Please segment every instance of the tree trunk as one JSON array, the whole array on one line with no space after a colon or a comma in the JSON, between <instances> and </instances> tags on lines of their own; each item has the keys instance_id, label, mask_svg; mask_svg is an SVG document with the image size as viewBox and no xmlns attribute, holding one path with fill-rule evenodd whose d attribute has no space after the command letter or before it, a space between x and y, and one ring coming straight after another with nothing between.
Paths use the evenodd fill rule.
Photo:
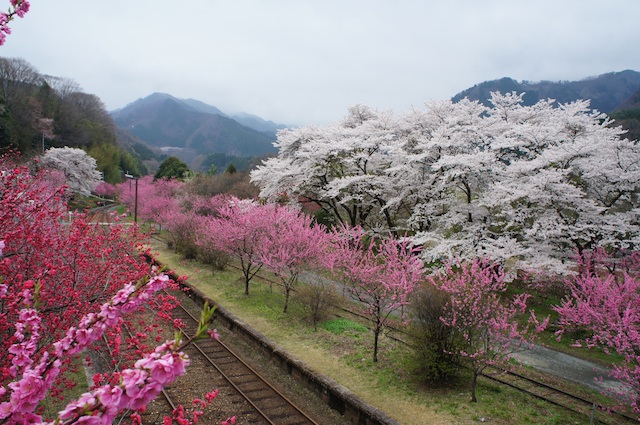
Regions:
<instances>
[{"instance_id":1,"label":"tree trunk","mask_svg":"<svg viewBox=\"0 0 640 425\"><path fill-rule=\"evenodd\" d=\"M244 293L247 297L249 295L249 291L250 273L250 263L245 266L245 262L243 258L241 256L240 258L241 266L243 273L245 281L245 291Z\"/></svg>"},{"instance_id":2,"label":"tree trunk","mask_svg":"<svg viewBox=\"0 0 640 425\"><path fill-rule=\"evenodd\" d=\"M463 184L465 188L466 195L467 201L467 205L470 205L472 201L472 196L471 189L468 183L469 182L463 181ZM473 216L471 211L468 211L468 222L471 223L473 222Z\"/></svg>"},{"instance_id":3,"label":"tree trunk","mask_svg":"<svg viewBox=\"0 0 640 425\"><path fill-rule=\"evenodd\" d=\"M290 294L290 287L286 286L288 287L285 287L285 301L283 313L287 313L288 306Z\"/></svg>"},{"instance_id":4,"label":"tree trunk","mask_svg":"<svg viewBox=\"0 0 640 425\"><path fill-rule=\"evenodd\" d=\"M373 361L376 362L378 361L378 345L380 330L379 328L376 328L374 332L374 344Z\"/></svg>"},{"instance_id":5,"label":"tree trunk","mask_svg":"<svg viewBox=\"0 0 640 425\"><path fill-rule=\"evenodd\" d=\"M244 292L247 297L249 294L249 283L250 279L248 275L248 269L247 272L245 274L245 292Z\"/></svg>"},{"instance_id":6,"label":"tree trunk","mask_svg":"<svg viewBox=\"0 0 640 425\"><path fill-rule=\"evenodd\" d=\"M478 372L474 371L471 385L471 402L477 402L476 393L477 382Z\"/></svg>"},{"instance_id":7,"label":"tree trunk","mask_svg":"<svg viewBox=\"0 0 640 425\"><path fill-rule=\"evenodd\" d=\"M384 208L385 204L382 199L378 198L376 198L379 204L381 209L383 209L383 213L388 227L394 236L398 236L398 231L395 227L395 224L389 212L389 210Z\"/></svg>"}]
</instances>

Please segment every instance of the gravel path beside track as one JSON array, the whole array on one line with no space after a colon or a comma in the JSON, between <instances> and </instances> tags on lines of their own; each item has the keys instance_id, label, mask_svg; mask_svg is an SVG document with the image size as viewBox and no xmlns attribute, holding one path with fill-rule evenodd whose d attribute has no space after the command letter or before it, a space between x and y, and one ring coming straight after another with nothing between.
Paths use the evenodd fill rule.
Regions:
<instances>
[{"instance_id":1,"label":"gravel path beside track","mask_svg":"<svg viewBox=\"0 0 640 425\"><path fill-rule=\"evenodd\" d=\"M596 363L577 358L563 353L540 346L534 346L533 348L517 353L512 356L515 360L524 365L532 367L536 370L574 382L599 391L610 390L619 391L624 387L618 380L614 379L609 376L610 370Z\"/></svg>"}]
</instances>

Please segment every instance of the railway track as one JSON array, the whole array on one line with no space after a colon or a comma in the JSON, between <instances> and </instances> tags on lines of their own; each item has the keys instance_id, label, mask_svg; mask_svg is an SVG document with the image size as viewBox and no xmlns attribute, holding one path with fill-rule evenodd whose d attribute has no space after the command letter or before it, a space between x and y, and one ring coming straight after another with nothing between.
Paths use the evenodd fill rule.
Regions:
<instances>
[{"instance_id":1,"label":"railway track","mask_svg":"<svg viewBox=\"0 0 640 425\"><path fill-rule=\"evenodd\" d=\"M163 388L157 398L152 401L141 415L142 420L142 424L162 424L164 416L170 416L177 406L174 400L169 395L165 389ZM114 358L114 353L103 336L104 346L109 354L109 358ZM134 335L127 325L123 325L122 328L124 332L130 339ZM128 417L131 412L124 412L120 418L120 422Z\"/></svg>"},{"instance_id":2,"label":"railway track","mask_svg":"<svg viewBox=\"0 0 640 425\"><path fill-rule=\"evenodd\" d=\"M242 423L282 425L318 425L318 423L293 402L272 385L238 356L233 350L221 341L210 338L204 338L191 344L192 350L190 355L193 360L194 351L209 367L212 381L218 381L217 387L221 392L225 392L225 397L232 397L231 403L235 405L237 409L235 414L242 419ZM180 304L173 312L173 318L181 319L184 324L182 330L186 337L193 335L197 327L199 316L199 310L193 301L179 294ZM169 387L167 393L171 396L173 388ZM224 382L220 382L219 377L222 377Z\"/></svg>"},{"instance_id":3,"label":"railway track","mask_svg":"<svg viewBox=\"0 0 640 425\"><path fill-rule=\"evenodd\" d=\"M608 425L621 424L640 424L639 420L623 413L609 411L603 406L595 402L519 373L499 368L490 368L480 376L495 383L507 386L531 396L579 415L588 416L591 424L604 424ZM387 337L392 340L409 346L412 346L405 338L410 335L402 329L397 329L392 326L386 326L385 332ZM371 319L355 311L342 307L337 307L341 313L335 315L341 318L343 313L362 322L371 330L373 329L365 324ZM257 274L254 276L273 285L279 285L279 282ZM237 266L230 264L231 268L242 270Z\"/></svg>"},{"instance_id":4,"label":"railway track","mask_svg":"<svg viewBox=\"0 0 640 425\"><path fill-rule=\"evenodd\" d=\"M605 407L583 397L568 392L564 390L531 378L522 374L496 367L486 369L480 376L497 383L511 387L530 396L544 401L572 412L578 415L588 416L591 424L619 425L626 424L639 424L640 422L636 419L623 413L608 411Z\"/></svg>"},{"instance_id":5,"label":"railway track","mask_svg":"<svg viewBox=\"0 0 640 425\"><path fill-rule=\"evenodd\" d=\"M510 371L497 369L480 375L484 378L499 384L508 386L529 396L559 407L578 415L587 416L592 424L640 424L639 420L622 413L608 412L603 407L591 400L586 399L527 376ZM407 333L400 329L390 329L394 334L386 336L396 341L410 346L406 339ZM369 319L356 312L341 307L342 312L356 319L360 319L366 323ZM254 276L270 284L280 285L278 282L258 274ZM229 263L229 267L240 270L237 266Z\"/></svg>"},{"instance_id":6,"label":"railway track","mask_svg":"<svg viewBox=\"0 0 640 425\"><path fill-rule=\"evenodd\" d=\"M245 362L229 347L220 341L207 337L191 344L187 349L191 362L190 369L194 364L198 364L198 381L195 385L201 387L201 398L207 390L217 389L226 407L218 408L218 399L212 403L214 412L206 412L200 422L219 423L233 415L237 417L237 424L304 425L318 425L318 423L265 379ZM194 397L193 389L187 390L180 378L173 383L165 387L154 401L150 403L141 415L143 424L161 424L165 416L171 416L173 411L180 405L190 408ZM182 329L185 339L195 333L200 313L199 309L192 300L181 294L171 294L179 297L180 304L172 311L173 319L180 319L184 325ZM131 339L135 333L124 325L123 332ZM131 412L125 412L122 416L126 419ZM109 355L114 356L110 349Z\"/></svg>"}]
</instances>

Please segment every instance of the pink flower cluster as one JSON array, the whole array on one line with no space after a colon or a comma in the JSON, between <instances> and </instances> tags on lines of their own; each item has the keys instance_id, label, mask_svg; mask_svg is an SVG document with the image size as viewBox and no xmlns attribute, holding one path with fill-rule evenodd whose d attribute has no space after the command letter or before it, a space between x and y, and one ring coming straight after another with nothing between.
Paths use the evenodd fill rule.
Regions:
<instances>
[{"instance_id":1,"label":"pink flower cluster","mask_svg":"<svg viewBox=\"0 0 640 425\"><path fill-rule=\"evenodd\" d=\"M37 343L40 336L39 332L41 321L37 313L34 309L26 308L19 311L19 319L15 325L16 329L14 335L18 342L13 344L8 350L9 354L13 355L12 361L12 365L9 370L10 374L15 378L23 370L33 363L32 357L35 353L37 348ZM26 333L30 334L30 338L25 341Z\"/></svg>"},{"instance_id":2,"label":"pink flower cluster","mask_svg":"<svg viewBox=\"0 0 640 425\"><path fill-rule=\"evenodd\" d=\"M45 397L60 372L62 358L79 353L101 337L108 327L116 325L124 313L131 312L150 299L153 293L167 285L169 281L168 275L160 274L151 277L148 281L127 285L122 289L96 313L87 314L82 318L78 327L70 328L64 338L54 343L52 352L45 351L37 362L33 360L39 339L40 319L35 309L31 308L33 283L25 284L23 303L27 306L20 310L14 334L16 341L9 349L12 365L9 372L16 379L5 387L0 387L0 422L6 424L43 424L42 418L33 413L38 405ZM167 342L137 362L132 369L125 370L119 376L119 384L107 384L81 396L79 400L71 404L61 412L57 423L66 424L76 423L99 424L111 423L112 418L123 408L138 409L144 406L159 393L163 386L184 373L189 361L187 356L178 351L177 342Z\"/></svg>"},{"instance_id":3,"label":"pink flower cluster","mask_svg":"<svg viewBox=\"0 0 640 425\"><path fill-rule=\"evenodd\" d=\"M626 265L627 270L622 272L612 272L607 266L614 260L604 252L594 252L578 257L579 274L566 281L569 293L559 306L554 306L554 310L558 313L560 330L556 332L559 338L566 332L578 329L588 329L587 337L572 344L577 347L584 345L589 348L598 347L607 353L613 350L625 359L614 366L611 375L625 383L618 395L624 399L631 396L630 403L636 414L640 413L640 276L638 272L637 264L630 263ZM631 259L637 261L638 256L634 254Z\"/></svg>"},{"instance_id":4,"label":"pink flower cluster","mask_svg":"<svg viewBox=\"0 0 640 425\"><path fill-rule=\"evenodd\" d=\"M13 10L10 9L8 13L0 12L0 45L3 45L5 41L7 35L11 33L11 30L8 26L8 24L16 15L21 18L29 11L30 7L29 1L25 0L10 0ZM1 256L1 249L0 254Z\"/></svg>"},{"instance_id":5,"label":"pink flower cluster","mask_svg":"<svg viewBox=\"0 0 640 425\"><path fill-rule=\"evenodd\" d=\"M116 415L123 409L139 410L157 396L164 386L185 373L189 360L187 354L175 352L176 343L172 341L159 346L151 353L136 362L133 368L127 369L120 373L120 381L117 385L108 384L84 394L75 402L68 405L64 410L59 413L59 424L71 424L75 423L94 424L111 424Z\"/></svg>"},{"instance_id":6,"label":"pink flower cluster","mask_svg":"<svg viewBox=\"0 0 640 425\"><path fill-rule=\"evenodd\" d=\"M235 425L236 423L236 416L233 416L229 418L221 423L221 425Z\"/></svg>"},{"instance_id":7,"label":"pink flower cluster","mask_svg":"<svg viewBox=\"0 0 640 425\"><path fill-rule=\"evenodd\" d=\"M171 425L176 422L179 425L193 425L199 423L200 419L204 414L204 410L218 395L218 390L217 389L205 394L205 398L204 400L196 398L192 401L193 407L198 410L189 411L182 405L177 406L173 411L171 416L164 416L163 425ZM221 423L221 425L232 425L236 423L236 416L231 416Z\"/></svg>"},{"instance_id":8,"label":"pink flower cluster","mask_svg":"<svg viewBox=\"0 0 640 425\"><path fill-rule=\"evenodd\" d=\"M169 277L163 274L152 276L146 284L142 285L127 284L124 288L117 292L111 301L102 305L99 314L90 313L84 316L77 328L70 328L64 338L54 344L55 354L59 356L76 354L85 349L89 345L99 339L109 327L116 325L121 315L129 313L135 310L150 299L153 293L166 286L169 281Z\"/></svg>"}]
</instances>

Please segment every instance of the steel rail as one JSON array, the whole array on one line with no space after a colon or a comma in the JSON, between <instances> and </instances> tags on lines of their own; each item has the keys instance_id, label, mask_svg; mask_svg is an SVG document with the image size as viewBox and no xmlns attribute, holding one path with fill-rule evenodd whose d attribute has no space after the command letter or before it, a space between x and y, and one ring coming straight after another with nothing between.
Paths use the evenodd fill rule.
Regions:
<instances>
[{"instance_id":1,"label":"steel rail","mask_svg":"<svg viewBox=\"0 0 640 425\"><path fill-rule=\"evenodd\" d=\"M234 351L221 341L217 340L216 343L220 345L235 361L241 364L254 375L255 378L265 385L284 401L311 425L319 425L316 421L311 418L292 401L267 381L254 369L238 356ZM269 416L260 407L255 404L254 400L241 389L215 362L200 346L196 341L191 344L206 360L209 364L215 368L218 372L270 425L278 425L278 423L273 422ZM177 306L191 318L196 325L199 323L199 319L195 317L179 301ZM185 329L181 329L187 338L193 337L187 333Z\"/></svg>"},{"instance_id":2,"label":"steel rail","mask_svg":"<svg viewBox=\"0 0 640 425\"><path fill-rule=\"evenodd\" d=\"M163 397L173 412L176 408L175 404L169 395L164 388L162 388L160 393L164 396ZM109 355L112 359L114 357L113 352L106 339L107 338L103 336L102 338L109 353ZM122 323L124 324L122 326L130 337L134 337L131 331L126 324Z\"/></svg>"},{"instance_id":3,"label":"steel rail","mask_svg":"<svg viewBox=\"0 0 640 425\"><path fill-rule=\"evenodd\" d=\"M503 372L519 379L522 379L538 387L546 389L562 395L586 406L594 406L600 408L604 407L592 401L591 401L565 391L508 370L503 370ZM508 386L516 390L569 411L583 416L585 413L577 410L558 401L529 391L514 384L486 374L479 375L500 384ZM613 412L614 415L630 423L640 424L640 420L634 418L619 412ZM369 321L372 320L357 312L338 306L339 309L353 316ZM281 285L281 283L264 276L257 273L255 277L271 284ZM411 347L411 344L402 339L391 336L387 334L386 336L391 339ZM397 329L391 326L385 326L389 329L405 335L409 334L401 329ZM233 264L228 265L237 270L241 270L241 268ZM156 237L159 241L165 241L160 238ZM600 421L600 423L608 423Z\"/></svg>"},{"instance_id":4,"label":"steel rail","mask_svg":"<svg viewBox=\"0 0 640 425\"><path fill-rule=\"evenodd\" d=\"M500 369L501 372L526 381L538 387L552 391L564 397L572 399L586 407L594 407L600 409L606 408L599 404L576 395L554 387L547 384L506 369ZM513 384L490 375L482 374L480 376L501 384L505 385L531 396L579 415L584 415L585 413L575 409L556 400L538 394ZM612 412L612 415L617 417L629 423L640 424L639 420L620 412ZM353 316L366 321L372 321L369 318L359 313L340 306L333 306L340 310ZM395 341L411 347L413 345L402 339L386 334L386 337ZM280 283L256 273L255 277L272 284L278 285ZM387 325L385 328L403 335L410 335L405 331ZM229 266L240 271L239 267L233 264L229 264ZM603 424L609 424L609 422L598 421ZM336 317L342 317L338 313ZM618 422L610 422L613 424ZM367 326L371 330L373 329Z\"/></svg>"}]
</instances>

